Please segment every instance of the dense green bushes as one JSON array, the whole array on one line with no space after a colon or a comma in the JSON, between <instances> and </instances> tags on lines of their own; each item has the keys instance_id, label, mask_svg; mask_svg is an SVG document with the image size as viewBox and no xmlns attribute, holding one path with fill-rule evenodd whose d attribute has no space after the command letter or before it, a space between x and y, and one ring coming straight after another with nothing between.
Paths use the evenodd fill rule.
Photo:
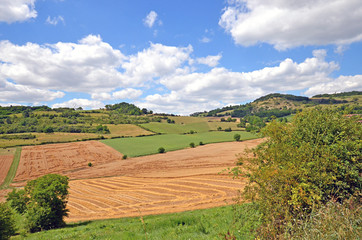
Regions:
<instances>
[{"instance_id":1,"label":"dense green bushes","mask_svg":"<svg viewBox=\"0 0 362 240\"><path fill-rule=\"evenodd\" d=\"M10 238L10 236L14 235L15 231L15 222L12 213L10 209L7 205L6 203L0 203L0 240L5 240Z\"/></svg>"},{"instance_id":2,"label":"dense green bushes","mask_svg":"<svg viewBox=\"0 0 362 240\"><path fill-rule=\"evenodd\" d=\"M24 215L26 220L25 223L26 229L30 232L34 232L56 228L65 226L64 217L67 216L67 211L66 207L68 194L68 177L55 174L48 174L37 179L29 181L28 182L24 190L14 190L10 193L8 195L7 201L9 201L11 206L20 214Z\"/></svg>"},{"instance_id":3,"label":"dense green bushes","mask_svg":"<svg viewBox=\"0 0 362 240\"><path fill-rule=\"evenodd\" d=\"M360 193L362 180L360 175L361 169L362 126L356 119L346 117L335 110L318 108L314 110L307 110L297 114L291 124L282 123L274 121L262 131L268 140L253 151L255 158L241 158L238 163L243 166L244 172L241 173L248 178L249 182L244 192L245 197L258 203L264 216L264 223L259 231L266 238L274 238L283 234L293 219L303 218L312 212L312 209L317 209L332 199L342 203L353 195Z\"/></svg>"}]
</instances>

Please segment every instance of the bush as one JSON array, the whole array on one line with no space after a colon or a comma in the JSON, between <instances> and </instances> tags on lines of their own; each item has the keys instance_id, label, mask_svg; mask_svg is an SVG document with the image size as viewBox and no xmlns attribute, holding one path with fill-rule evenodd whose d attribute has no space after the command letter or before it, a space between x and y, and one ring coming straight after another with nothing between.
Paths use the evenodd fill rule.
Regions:
<instances>
[{"instance_id":1,"label":"bush","mask_svg":"<svg viewBox=\"0 0 362 240\"><path fill-rule=\"evenodd\" d=\"M128 156L127 155L123 155L122 158L124 160L126 160Z\"/></svg>"},{"instance_id":2,"label":"bush","mask_svg":"<svg viewBox=\"0 0 362 240\"><path fill-rule=\"evenodd\" d=\"M158 153L165 153L165 148L161 147L158 149Z\"/></svg>"},{"instance_id":3,"label":"bush","mask_svg":"<svg viewBox=\"0 0 362 240\"><path fill-rule=\"evenodd\" d=\"M334 109L318 109L306 110L297 114L290 125L274 121L263 130L263 134L267 137L266 141L253 150L255 158L240 158L239 163L244 170L236 173L242 173L248 180L248 184L244 190L244 197L249 200L257 201L264 216L264 222L260 231L267 238L276 238L285 232L287 225L294 219L302 218L309 215L313 208L318 208L333 198L342 203L356 193L360 191L362 180L360 175L362 154L360 150L362 146L362 125L355 119L345 117Z\"/></svg>"},{"instance_id":4,"label":"bush","mask_svg":"<svg viewBox=\"0 0 362 240\"><path fill-rule=\"evenodd\" d=\"M234 137L235 141L239 141L241 137L241 135L239 134L235 134Z\"/></svg>"},{"instance_id":5,"label":"bush","mask_svg":"<svg viewBox=\"0 0 362 240\"><path fill-rule=\"evenodd\" d=\"M201 140L199 143L200 146L204 145L204 144Z\"/></svg>"},{"instance_id":6,"label":"bush","mask_svg":"<svg viewBox=\"0 0 362 240\"><path fill-rule=\"evenodd\" d=\"M15 234L15 223L11 210L6 203L0 203L0 240L3 240L10 239L10 235L11 236Z\"/></svg>"},{"instance_id":7,"label":"bush","mask_svg":"<svg viewBox=\"0 0 362 240\"><path fill-rule=\"evenodd\" d=\"M68 210L66 208L68 193L68 177L55 174L48 174L33 180L29 181L22 192L13 191L10 195L9 193L7 200L11 202L11 206L20 213L24 213L26 220L25 226L28 231L33 232L61 227L65 225L64 218L67 214ZM25 210L20 211L25 208Z\"/></svg>"},{"instance_id":8,"label":"bush","mask_svg":"<svg viewBox=\"0 0 362 240\"><path fill-rule=\"evenodd\" d=\"M88 164L89 167L92 167L93 165L90 161Z\"/></svg>"},{"instance_id":9,"label":"bush","mask_svg":"<svg viewBox=\"0 0 362 240\"><path fill-rule=\"evenodd\" d=\"M227 129L226 127L224 131L227 132L231 132L232 130L229 126Z\"/></svg>"},{"instance_id":10,"label":"bush","mask_svg":"<svg viewBox=\"0 0 362 240\"><path fill-rule=\"evenodd\" d=\"M195 144L196 143L192 142L189 144L191 148L195 148Z\"/></svg>"}]
</instances>

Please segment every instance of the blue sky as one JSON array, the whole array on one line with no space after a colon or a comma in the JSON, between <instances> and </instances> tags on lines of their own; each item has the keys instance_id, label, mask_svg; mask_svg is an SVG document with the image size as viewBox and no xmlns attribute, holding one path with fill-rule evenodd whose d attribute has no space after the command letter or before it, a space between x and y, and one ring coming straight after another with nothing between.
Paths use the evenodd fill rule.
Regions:
<instances>
[{"instance_id":1,"label":"blue sky","mask_svg":"<svg viewBox=\"0 0 362 240\"><path fill-rule=\"evenodd\" d=\"M362 90L362 4L361 0L306 0L302 1L286 0L217 0L213 1L199 0L154 0L108 0L102 1L86 0L0 0L0 105L47 105L51 107L82 107L86 109L96 109L108 104L126 101L159 112L175 113L185 115L228 105L248 102L266 94L275 92L309 96L326 93Z\"/></svg>"}]
</instances>

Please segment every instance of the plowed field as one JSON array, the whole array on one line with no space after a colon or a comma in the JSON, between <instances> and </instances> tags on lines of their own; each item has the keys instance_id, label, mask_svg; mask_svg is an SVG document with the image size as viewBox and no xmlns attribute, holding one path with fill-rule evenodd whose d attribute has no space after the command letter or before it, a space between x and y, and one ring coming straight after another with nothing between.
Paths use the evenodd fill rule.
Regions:
<instances>
[{"instance_id":1,"label":"plowed field","mask_svg":"<svg viewBox=\"0 0 362 240\"><path fill-rule=\"evenodd\" d=\"M13 160L14 155L0 155L0 185L2 184L5 179L10 168Z\"/></svg>"},{"instance_id":2,"label":"plowed field","mask_svg":"<svg viewBox=\"0 0 362 240\"><path fill-rule=\"evenodd\" d=\"M56 173L68 175L70 171L75 171L84 168L89 168L87 163L91 162L95 166L104 163L121 160L122 154L100 142L96 141L89 141L85 142L70 143L58 144L53 144L37 146L28 146L22 148L21 156L19 166L15 177L14 182L24 181L35 178L50 173Z\"/></svg>"}]
</instances>

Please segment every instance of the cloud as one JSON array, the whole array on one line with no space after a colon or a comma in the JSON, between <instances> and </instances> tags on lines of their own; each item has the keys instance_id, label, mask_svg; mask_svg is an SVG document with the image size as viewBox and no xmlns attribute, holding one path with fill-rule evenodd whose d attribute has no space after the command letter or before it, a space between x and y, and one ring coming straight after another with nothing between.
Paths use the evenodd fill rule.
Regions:
<instances>
[{"instance_id":1,"label":"cloud","mask_svg":"<svg viewBox=\"0 0 362 240\"><path fill-rule=\"evenodd\" d=\"M104 108L105 105L102 102L93 100L83 99L73 99L66 102L60 103L59 103L52 105L52 108L64 108L62 107L75 108L81 107L84 109L97 109Z\"/></svg>"},{"instance_id":2,"label":"cloud","mask_svg":"<svg viewBox=\"0 0 362 240\"><path fill-rule=\"evenodd\" d=\"M65 21L63 17L61 16L50 18L50 16L48 16L47 20L46 18L46 23L48 23L48 24L56 26L59 22L63 22L61 23L65 24Z\"/></svg>"},{"instance_id":3,"label":"cloud","mask_svg":"<svg viewBox=\"0 0 362 240\"><path fill-rule=\"evenodd\" d=\"M317 84L316 85L309 88L304 94L308 96L313 96L318 94L327 93L346 92L351 91L362 90L362 75L356 75L354 76L341 76L336 79L332 79L328 82Z\"/></svg>"},{"instance_id":4,"label":"cloud","mask_svg":"<svg viewBox=\"0 0 362 240\"><path fill-rule=\"evenodd\" d=\"M91 95L92 99L101 100L112 100L125 99L129 99L133 100L138 98L139 97L143 94L143 91L141 90L129 88L127 88L125 89L111 93L94 93Z\"/></svg>"},{"instance_id":5,"label":"cloud","mask_svg":"<svg viewBox=\"0 0 362 240\"><path fill-rule=\"evenodd\" d=\"M32 18L36 18L37 17L37 13L34 5L36 0L1 0L0 9L0 22L4 22L11 23L19 21L20 22L25 21Z\"/></svg>"},{"instance_id":6,"label":"cloud","mask_svg":"<svg viewBox=\"0 0 362 240\"><path fill-rule=\"evenodd\" d=\"M3 102L11 102L9 101L15 102L30 103L46 101L52 101L57 98L62 98L65 94L59 91L53 91L38 89L32 87L16 84L13 83L0 78L0 101Z\"/></svg>"},{"instance_id":7,"label":"cloud","mask_svg":"<svg viewBox=\"0 0 362 240\"><path fill-rule=\"evenodd\" d=\"M155 44L151 43L150 47L134 55L129 56L128 60L122 63L122 68L125 69L124 76L127 83L131 86L142 86L145 82L154 80L154 79L171 74L175 72L177 68L181 67L190 57L190 55L193 50L191 46L185 47L179 47L167 46L160 44Z\"/></svg>"},{"instance_id":8,"label":"cloud","mask_svg":"<svg viewBox=\"0 0 362 240\"><path fill-rule=\"evenodd\" d=\"M222 56L220 53L219 55L215 55L215 56L210 55L206 57L201 58L197 58L196 61L197 63L207 65L211 67L214 67L218 65L219 64L219 60L220 60Z\"/></svg>"},{"instance_id":9,"label":"cloud","mask_svg":"<svg viewBox=\"0 0 362 240\"><path fill-rule=\"evenodd\" d=\"M207 37L204 37L199 41L203 43L207 43L211 42L211 39Z\"/></svg>"},{"instance_id":10,"label":"cloud","mask_svg":"<svg viewBox=\"0 0 362 240\"><path fill-rule=\"evenodd\" d=\"M229 1L229 5L225 8L218 24L223 27L233 38L236 43L245 46L255 45L259 43L267 43L272 45L279 50L283 50L299 46L312 45L325 45L330 44L345 45L362 40L362 4L361 0L307 0L303 1L287 0L236 0Z\"/></svg>"},{"instance_id":11,"label":"cloud","mask_svg":"<svg viewBox=\"0 0 362 240\"><path fill-rule=\"evenodd\" d=\"M13 44L8 41L0 41L0 77L6 79L10 79L18 84L38 88L58 90L73 92L84 92L89 93L95 91L102 91L107 92L124 85L124 79L118 69L122 63L127 58L118 50L114 49L107 43L103 42L99 36L90 35L80 40L78 43L61 43L41 45L30 43L21 46Z\"/></svg>"},{"instance_id":12,"label":"cloud","mask_svg":"<svg viewBox=\"0 0 362 240\"><path fill-rule=\"evenodd\" d=\"M274 92L284 92L292 90L300 90L309 89L317 84L326 84L335 81L329 77L331 73L339 69L338 63L325 61L326 50L317 50L313 52L313 57L305 59L302 63L295 62L291 59L285 59L279 65L249 72L233 72L227 69L221 67L212 69L208 72L204 73L195 72L189 73L188 72L176 74L166 77L160 79L160 83L166 87L170 92L162 95L158 94L149 95L142 101L138 103L147 108L152 109L157 112L171 112L186 115L196 111L209 110L218 107L233 104L238 104ZM321 85L319 91L323 91L323 85ZM351 79L355 82L359 79ZM342 81L346 80L341 77Z\"/></svg>"},{"instance_id":13,"label":"cloud","mask_svg":"<svg viewBox=\"0 0 362 240\"><path fill-rule=\"evenodd\" d=\"M146 26L150 28L152 28L156 21L158 14L154 11L150 11L149 13L143 21ZM162 24L162 22L159 23Z\"/></svg>"}]
</instances>

